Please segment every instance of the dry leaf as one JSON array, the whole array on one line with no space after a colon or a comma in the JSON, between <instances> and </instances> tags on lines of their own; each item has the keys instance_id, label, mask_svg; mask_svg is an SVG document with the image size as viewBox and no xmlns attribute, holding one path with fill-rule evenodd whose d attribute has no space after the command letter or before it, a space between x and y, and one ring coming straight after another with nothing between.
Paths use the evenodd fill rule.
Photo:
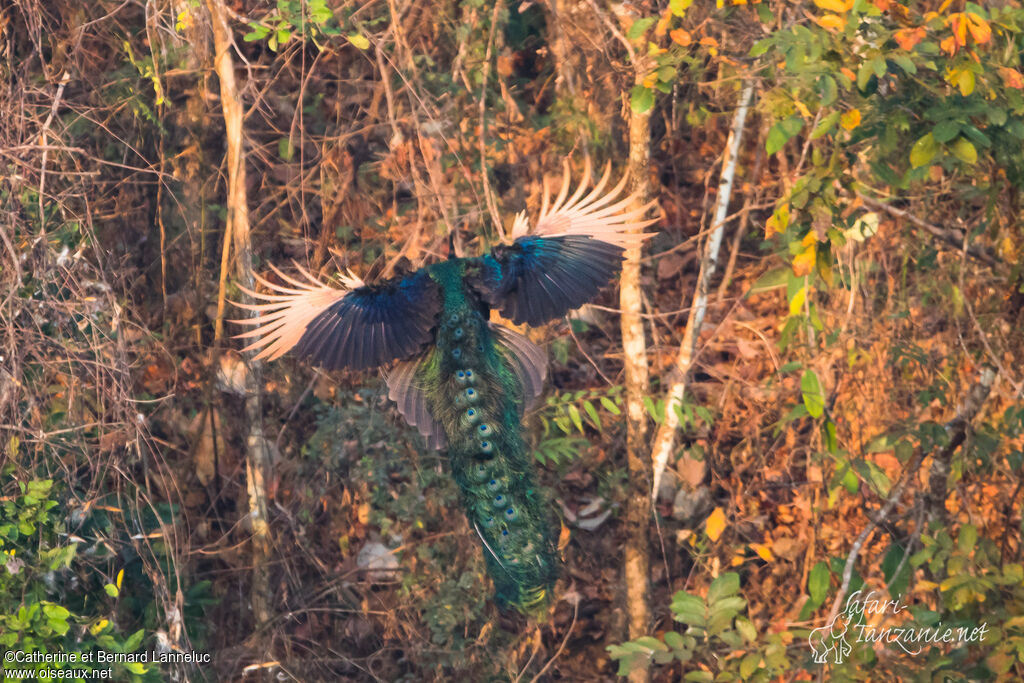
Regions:
<instances>
[{"instance_id":1,"label":"dry leaf","mask_svg":"<svg viewBox=\"0 0 1024 683\"><path fill-rule=\"evenodd\" d=\"M726 520L724 512L721 507L716 507L706 521L706 532L709 538L714 542L718 540L722 534L725 528Z\"/></svg>"}]
</instances>

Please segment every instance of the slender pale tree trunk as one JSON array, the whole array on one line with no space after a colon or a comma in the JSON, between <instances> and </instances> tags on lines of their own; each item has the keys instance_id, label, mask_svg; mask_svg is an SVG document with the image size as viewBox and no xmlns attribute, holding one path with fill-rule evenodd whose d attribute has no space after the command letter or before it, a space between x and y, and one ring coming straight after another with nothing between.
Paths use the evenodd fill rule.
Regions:
<instances>
[{"instance_id":1,"label":"slender pale tree trunk","mask_svg":"<svg viewBox=\"0 0 1024 683\"><path fill-rule=\"evenodd\" d=\"M671 372L665 403L665 416L657 431L651 453L653 468L653 480L650 494L655 500L662 476L675 443L675 433L679 423L677 408L681 405L705 314L711 279L716 269L737 163L744 125L753 91L753 85L748 82L744 86L731 129L722 171L712 228L701 259L698 284L690 310L685 334L679 349L675 365ZM692 490L700 485L704 477L704 463L690 460L683 463L684 483Z\"/></svg>"},{"instance_id":2,"label":"slender pale tree trunk","mask_svg":"<svg viewBox=\"0 0 1024 683\"><path fill-rule=\"evenodd\" d=\"M649 519L650 507L647 497L649 478L646 453L647 418L643 400L649 390L648 364L645 335L641 316L642 294L639 280L641 247L637 246L626 250L620 285L621 331L623 343L627 415L627 463L630 477L625 510L627 533L624 562L624 577L630 640L649 634L650 612L648 603L649 585ZM632 191L636 193L637 208L646 203L649 193L649 113L631 112L628 172ZM631 671L630 680L636 683L648 681L647 669Z\"/></svg>"},{"instance_id":3,"label":"slender pale tree trunk","mask_svg":"<svg viewBox=\"0 0 1024 683\"><path fill-rule=\"evenodd\" d=\"M243 144L243 108L235 79L233 59L231 53L232 41L227 12L222 0L207 0L213 30L215 50L214 67L220 82L220 93L226 131L228 181L227 200L228 215L224 241L216 334L218 340L222 334L225 286L228 267L230 246L235 247L235 277L249 288L253 288L252 255L247 206ZM268 563L271 547L267 514L268 510L265 483L270 467L269 451L263 433L260 389L261 381L261 363L249 359L247 365L245 411L248 429L246 455L247 488L252 536L253 576L251 599L254 618L259 623L267 622L271 613L271 596L269 588Z\"/></svg>"}]
</instances>

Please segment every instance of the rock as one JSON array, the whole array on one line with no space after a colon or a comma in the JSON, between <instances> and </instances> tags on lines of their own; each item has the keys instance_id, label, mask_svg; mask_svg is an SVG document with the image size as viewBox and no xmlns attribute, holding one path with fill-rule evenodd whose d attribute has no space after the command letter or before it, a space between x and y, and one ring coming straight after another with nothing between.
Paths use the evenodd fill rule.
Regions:
<instances>
[{"instance_id":1,"label":"rock","mask_svg":"<svg viewBox=\"0 0 1024 683\"><path fill-rule=\"evenodd\" d=\"M708 488L703 486L691 491L684 487L680 488L676 494L673 504L672 518L676 520L688 524L692 524L701 519L711 510L712 506L711 494Z\"/></svg>"},{"instance_id":2,"label":"rock","mask_svg":"<svg viewBox=\"0 0 1024 683\"><path fill-rule=\"evenodd\" d=\"M357 556L357 565L359 569L366 570L366 577L369 581L374 583L387 581L395 578L395 573L399 566L398 558L384 545L377 541L368 541L360 550Z\"/></svg>"}]
</instances>

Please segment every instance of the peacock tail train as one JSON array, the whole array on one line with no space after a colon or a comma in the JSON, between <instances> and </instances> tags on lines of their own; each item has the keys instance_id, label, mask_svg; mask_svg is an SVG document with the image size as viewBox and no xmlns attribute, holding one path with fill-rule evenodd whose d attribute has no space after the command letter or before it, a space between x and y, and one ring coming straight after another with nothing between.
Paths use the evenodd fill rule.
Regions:
<instances>
[{"instance_id":1,"label":"peacock tail train","mask_svg":"<svg viewBox=\"0 0 1024 683\"><path fill-rule=\"evenodd\" d=\"M284 284L255 277L270 293L241 290L260 303L236 305L255 314L238 322L256 328L237 336L256 339L243 350L260 350L256 357L274 359L291 350L330 369L380 367L397 360L385 373L390 399L433 448L446 448L468 522L479 537L497 603L537 616L544 614L560 569L545 500L537 485L523 435L522 416L543 389L547 363L543 351L517 332L489 321L491 308L516 323L541 324L591 300L618 271L624 249L639 244L646 236L639 231L654 221L641 218L651 205L630 210L634 197L619 198L626 179L606 193L609 169L588 194L584 183L570 197L568 170L554 203L545 189L541 214L532 232L524 213L515 217L511 243L498 245L488 255L472 258L451 257L408 274L367 285L350 273L342 278L342 288L327 286L299 267L303 280L271 268Z\"/></svg>"},{"instance_id":2,"label":"peacock tail train","mask_svg":"<svg viewBox=\"0 0 1024 683\"><path fill-rule=\"evenodd\" d=\"M530 612L542 612L558 572L558 558L550 535L544 499L537 488L522 434L520 409L533 397L526 395L528 388L518 377L515 352L504 345L483 314L487 311L465 285L464 262L449 261L429 269L441 288L443 301L435 346L415 378L426 396L432 416L441 424L448 441L448 452L454 479L458 485L468 521L481 539L488 571L495 585L496 602Z\"/></svg>"}]
</instances>

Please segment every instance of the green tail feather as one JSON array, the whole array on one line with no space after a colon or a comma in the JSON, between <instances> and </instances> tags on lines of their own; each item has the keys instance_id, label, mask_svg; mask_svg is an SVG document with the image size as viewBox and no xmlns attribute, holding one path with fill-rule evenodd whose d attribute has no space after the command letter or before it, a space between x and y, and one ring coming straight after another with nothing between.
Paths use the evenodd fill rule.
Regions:
<instances>
[{"instance_id":1,"label":"green tail feather","mask_svg":"<svg viewBox=\"0 0 1024 683\"><path fill-rule=\"evenodd\" d=\"M417 372L417 383L426 389L425 394L432 415L444 428L453 475L460 489L468 520L481 539L488 572L494 582L496 600L500 606L511 606L528 613L543 613L558 573L558 559L545 512L545 502L534 481L532 466L522 438L520 407L526 399L507 353L495 340L482 312L473 307L462 286L461 267L450 261L432 273L445 293L436 347Z\"/></svg>"}]
</instances>

